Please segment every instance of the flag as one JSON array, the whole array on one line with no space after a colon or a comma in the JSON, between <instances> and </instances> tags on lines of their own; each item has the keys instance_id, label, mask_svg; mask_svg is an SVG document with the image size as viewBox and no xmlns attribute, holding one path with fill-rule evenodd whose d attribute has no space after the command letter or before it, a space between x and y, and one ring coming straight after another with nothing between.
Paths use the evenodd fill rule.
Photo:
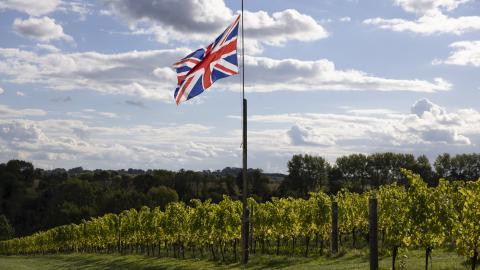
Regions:
<instances>
[{"instance_id":1,"label":"flag","mask_svg":"<svg viewBox=\"0 0 480 270\"><path fill-rule=\"evenodd\" d=\"M237 48L237 39L240 14L235 20L213 43L209 44L206 48L202 48L195 51L174 64L177 75L177 86L175 90L174 97L177 105L184 101L188 100L200 94L211 86L216 80L230 76L238 73Z\"/></svg>"}]
</instances>

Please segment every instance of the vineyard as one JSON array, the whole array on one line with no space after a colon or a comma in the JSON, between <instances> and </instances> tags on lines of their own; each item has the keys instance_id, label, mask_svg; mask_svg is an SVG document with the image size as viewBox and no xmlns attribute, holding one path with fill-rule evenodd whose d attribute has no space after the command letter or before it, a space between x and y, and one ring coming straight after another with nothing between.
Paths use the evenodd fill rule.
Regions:
<instances>
[{"instance_id":1,"label":"vineyard","mask_svg":"<svg viewBox=\"0 0 480 270\"><path fill-rule=\"evenodd\" d=\"M338 204L338 227L340 250L361 248L368 240L368 199L374 196L378 201L379 245L383 253L391 255L393 270L399 253L406 248L424 249L427 266L435 249L442 247L454 248L458 253L466 257L475 270L480 239L480 181L465 182L461 181L449 182L441 180L437 187L428 187L419 176L405 170L403 172L408 179L406 186L393 185L383 186L379 189L361 194L342 191L333 197L321 192L311 193L309 199L276 198L264 203L259 203L252 199L248 200L250 212L250 253L255 254L269 254L295 256L331 255L332 203ZM217 204L208 201L192 200L190 204L171 203L164 209L143 207L138 211L133 209L84 221L79 224L65 225L24 237L0 242L0 255L24 255L78 252L100 253L143 254L150 256L185 258L205 258L230 262L239 260L242 206L240 201L235 201L226 196Z\"/></svg>"}]
</instances>

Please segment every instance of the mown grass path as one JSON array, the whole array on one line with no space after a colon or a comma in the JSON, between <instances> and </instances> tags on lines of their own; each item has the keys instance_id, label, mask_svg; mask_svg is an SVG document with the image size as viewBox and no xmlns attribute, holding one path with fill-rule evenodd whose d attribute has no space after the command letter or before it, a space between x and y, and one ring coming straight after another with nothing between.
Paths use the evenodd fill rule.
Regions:
<instances>
[{"instance_id":1,"label":"mown grass path","mask_svg":"<svg viewBox=\"0 0 480 270\"><path fill-rule=\"evenodd\" d=\"M242 269L240 264L223 264L206 260L192 259L155 258L138 255L129 255L87 254L64 254L59 255L33 256L0 256L0 270L30 270L71 269L88 270L92 269L115 270L131 270L135 269L160 270L229 269ZM368 269L368 257L365 251L352 251L338 258L317 257L306 258L279 256L253 256L247 268L252 270L273 269L308 270L313 269L338 270L355 269L361 270ZM469 268L464 259L453 252L442 250L434 250L432 269L445 270L463 270ZM407 257L399 256L399 261L403 259L406 270L424 270L424 253L420 250L404 252ZM382 257L380 264L380 269L390 269L390 257ZM401 269L398 264L396 269Z\"/></svg>"}]
</instances>

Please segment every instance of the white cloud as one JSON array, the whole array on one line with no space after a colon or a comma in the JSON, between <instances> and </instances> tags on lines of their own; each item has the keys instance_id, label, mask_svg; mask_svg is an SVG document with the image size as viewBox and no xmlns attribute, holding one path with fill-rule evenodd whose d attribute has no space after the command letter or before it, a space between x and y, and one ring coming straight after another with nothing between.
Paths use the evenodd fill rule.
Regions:
<instances>
[{"instance_id":1,"label":"white cloud","mask_svg":"<svg viewBox=\"0 0 480 270\"><path fill-rule=\"evenodd\" d=\"M198 0L170 1L166 0L148 1L120 0L122 1L104 0L107 9L102 12L103 14L116 16L127 22L133 34L142 34L155 35L157 42L168 43L173 40L183 42L199 41L204 42L210 42L231 23L235 12L226 6L223 0ZM290 40L307 41L319 40L328 36L327 31L311 17L292 9L288 9L280 12L275 12L271 15L264 11L244 12L245 29L249 44L246 44L246 53L251 55L260 53L263 49L263 45L281 46Z\"/></svg>"},{"instance_id":2,"label":"white cloud","mask_svg":"<svg viewBox=\"0 0 480 270\"><path fill-rule=\"evenodd\" d=\"M161 25L171 29L164 30L174 33L178 31L186 31L189 33L200 33L204 34L211 30L219 30L223 27L228 24L228 19L233 15L232 11L228 8L222 0L199 0L169 1L163 0L153 1L119 0L104 0L108 14L118 16L126 21L131 27L135 27L145 23L152 25Z\"/></svg>"},{"instance_id":3,"label":"white cloud","mask_svg":"<svg viewBox=\"0 0 480 270\"><path fill-rule=\"evenodd\" d=\"M60 0L40 0L42 1L36 0L2 0L0 3L0 10L9 9L18 11L26 13L33 16L38 16L42 15L47 14L55 10L60 3Z\"/></svg>"},{"instance_id":4,"label":"white cloud","mask_svg":"<svg viewBox=\"0 0 480 270\"><path fill-rule=\"evenodd\" d=\"M423 14L444 9L448 11L451 11L455 9L460 5L471 1L473 0L395 0L395 4L403 8L405 11L419 14Z\"/></svg>"},{"instance_id":5,"label":"white cloud","mask_svg":"<svg viewBox=\"0 0 480 270\"><path fill-rule=\"evenodd\" d=\"M4 89L0 87L0 95L2 95L6 92L5 91Z\"/></svg>"},{"instance_id":6,"label":"white cloud","mask_svg":"<svg viewBox=\"0 0 480 270\"><path fill-rule=\"evenodd\" d=\"M432 64L444 64L465 66L470 65L477 67L480 67L480 40L475 41L461 41L450 44L450 47L454 49L454 50L448 58L444 60L434 60Z\"/></svg>"},{"instance_id":7,"label":"white cloud","mask_svg":"<svg viewBox=\"0 0 480 270\"><path fill-rule=\"evenodd\" d=\"M26 142L36 141L40 139L44 136L40 129L37 128L34 124L16 121L8 123L0 123L0 138L11 143L28 141Z\"/></svg>"},{"instance_id":8,"label":"white cloud","mask_svg":"<svg viewBox=\"0 0 480 270\"><path fill-rule=\"evenodd\" d=\"M170 101L176 81L171 65L186 54L189 50L181 49L146 51L133 51L117 54L103 54L94 52L76 53L50 53L41 55L34 52L11 48L0 48L0 74L4 74L10 77L9 82L20 84L31 83L37 83L56 90L71 90L88 89L107 94L119 94L151 99ZM164 69L168 67L170 71Z\"/></svg>"},{"instance_id":9,"label":"white cloud","mask_svg":"<svg viewBox=\"0 0 480 270\"><path fill-rule=\"evenodd\" d=\"M48 14L53 12L58 11L69 13L71 12L76 13L80 15L80 19L84 19L87 14L89 14L91 9L93 5L82 0L78 1L74 0L69 0L65 1L57 0L2 0L0 3L0 12L7 9L25 13L32 16L40 16Z\"/></svg>"},{"instance_id":10,"label":"white cloud","mask_svg":"<svg viewBox=\"0 0 480 270\"><path fill-rule=\"evenodd\" d=\"M382 29L386 29L398 32L411 32L425 35L440 34L454 34L459 35L468 32L480 30L480 16L472 16L450 17L443 12L452 11L462 4L472 2L472 0L395 0L395 4L403 8L405 11L415 13L420 17L415 20L409 20L397 18L390 19L380 18L372 18L364 20L365 24L373 25Z\"/></svg>"},{"instance_id":11,"label":"white cloud","mask_svg":"<svg viewBox=\"0 0 480 270\"><path fill-rule=\"evenodd\" d=\"M216 136L209 127L194 124L176 125L170 125L162 127L156 127L145 125L138 125L127 127L109 127L93 125L83 120L72 120L52 119L39 121L23 120L0 120L0 141L3 148L0 157L3 159L21 155L25 159L33 161L37 166L48 167L57 166L72 167L81 164L88 168L158 168L159 166L170 169L191 168L207 168L215 161L215 157L220 156L224 159L237 158L235 153L240 151L232 147L232 140ZM182 141L177 140L182 137Z\"/></svg>"},{"instance_id":12,"label":"white cloud","mask_svg":"<svg viewBox=\"0 0 480 270\"><path fill-rule=\"evenodd\" d=\"M426 141L433 142L438 142L450 144L457 144L470 145L471 143L470 139L465 136L461 135L460 136L456 130L448 129L443 129L439 128L441 129L430 129L422 130L420 133L422 139Z\"/></svg>"},{"instance_id":13,"label":"white cloud","mask_svg":"<svg viewBox=\"0 0 480 270\"><path fill-rule=\"evenodd\" d=\"M176 84L175 74L171 65L191 50L181 48L168 50L140 51L133 51L116 54L103 54L95 52L73 53L66 53L60 52L43 54L12 48L0 48L0 74L7 75L5 81L18 84L36 83L52 89L61 90L75 90L88 89L106 94L126 95L147 99L161 100L171 102L173 89ZM246 56L246 90L253 92L289 91L348 90L394 91L407 91L432 92L450 90L451 84L440 78L429 81L415 79L411 80L390 79L375 76L356 70L337 70L333 63L325 59L314 61L304 61L293 59L276 60L271 58ZM215 87L238 91L238 78L231 78L218 83Z\"/></svg>"},{"instance_id":14,"label":"white cloud","mask_svg":"<svg viewBox=\"0 0 480 270\"><path fill-rule=\"evenodd\" d=\"M248 38L252 38L269 45L284 45L288 40L309 41L319 40L328 36L327 31L312 18L293 9L288 9L283 11L274 13L270 16L267 12L263 11L251 12L248 11L244 12L245 28Z\"/></svg>"},{"instance_id":15,"label":"white cloud","mask_svg":"<svg viewBox=\"0 0 480 270\"><path fill-rule=\"evenodd\" d=\"M334 137L328 134L319 134L313 127L293 125L290 130L287 131L287 134L290 140L293 145L302 145L325 146L331 146L335 145L335 141Z\"/></svg>"},{"instance_id":16,"label":"white cloud","mask_svg":"<svg viewBox=\"0 0 480 270\"><path fill-rule=\"evenodd\" d=\"M341 17L339 20L339 21L344 22L350 22L351 21L351 17L347 17L349 16L345 17Z\"/></svg>"},{"instance_id":17,"label":"white cloud","mask_svg":"<svg viewBox=\"0 0 480 270\"><path fill-rule=\"evenodd\" d=\"M464 16L456 18L449 17L439 12L433 12L433 13L425 15L414 21L395 18L396 19L373 18L364 20L365 25L366 24L377 26L382 29L386 29L398 32L411 32L425 35L438 34L454 34L458 35L476 30L480 30L480 16Z\"/></svg>"},{"instance_id":18,"label":"white cloud","mask_svg":"<svg viewBox=\"0 0 480 270\"><path fill-rule=\"evenodd\" d=\"M16 93L14 93L18 96L19 96L23 97L27 95L26 94L20 91L16 91Z\"/></svg>"},{"instance_id":19,"label":"white cloud","mask_svg":"<svg viewBox=\"0 0 480 270\"><path fill-rule=\"evenodd\" d=\"M49 44L41 44L37 43L36 46L38 49L43 50L47 52L51 52L56 53L61 51L61 50L54 46Z\"/></svg>"},{"instance_id":20,"label":"white cloud","mask_svg":"<svg viewBox=\"0 0 480 270\"><path fill-rule=\"evenodd\" d=\"M81 0L79 1L70 0L66 1L62 1L59 7L58 6L58 10L67 13L75 13L79 15L79 19L81 20L85 20L86 16L91 13L91 11L94 6L93 4L85 2L86 1Z\"/></svg>"},{"instance_id":21,"label":"white cloud","mask_svg":"<svg viewBox=\"0 0 480 270\"><path fill-rule=\"evenodd\" d=\"M0 118L15 118L29 116L44 116L48 113L46 111L39 109L13 109L6 105L0 105Z\"/></svg>"},{"instance_id":22,"label":"white cloud","mask_svg":"<svg viewBox=\"0 0 480 270\"><path fill-rule=\"evenodd\" d=\"M249 159L255 160L255 164L266 164L265 160L270 161L265 167L274 162L281 172L285 170L284 164L290 159L293 154L304 153L320 155L331 161L342 155L347 155L353 153L370 153L390 151L417 154L427 154L430 158L444 152L459 153L479 151L480 135L480 111L473 109L463 109L453 112L447 112L446 109L428 100L418 100L411 108L412 112L397 112L385 108L369 109L361 109L345 108L345 113L299 113L260 115L250 115L249 120L249 145L254 153L249 155ZM237 115L228 118L238 119ZM238 131L239 137L242 131Z\"/></svg>"},{"instance_id":23,"label":"white cloud","mask_svg":"<svg viewBox=\"0 0 480 270\"><path fill-rule=\"evenodd\" d=\"M334 63L326 59L311 61L303 61L295 59L285 59L279 60L263 57L253 57L245 56L246 74L246 87L248 91L269 92L282 90L301 91L330 90L359 90L382 91L406 91L429 92L445 91L451 89L451 84L440 78L436 78L431 82L417 79L411 80L391 79L379 77L356 70L337 70Z\"/></svg>"},{"instance_id":24,"label":"white cloud","mask_svg":"<svg viewBox=\"0 0 480 270\"><path fill-rule=\"evenodd\" d=\"M53 40L64 40L69 42L73 42L73 38L63 32L62 26L56 23L54 19L47 17L43 17L41 18L31 18L24 20L16 18L13 23L13 28L17 34L30 38L38 40L44 42L49 42Z\"/></svg>"},{"instance_id":25,"label":"white cloud","mask_svg":"<svg viewBox=\"0 0 480 270\"><path fill-rule=\"evenodd\" d=\"M348 113L358 115L387 115L398 114L399 112L393 110L387 109L354 109L346 108Z\"/></svg>"},{"instance_id":26,"label":"white cloud","mask_svg":"<svg viewBox=\"0 0 480 270\"><path fill-rule=\"evenodd\" d=\"M203 160L206 158L212 158L217 157L219 153L223 152L224 150L215 146L210 144L190 142L188 151L187 149L185 153L185 154L198 160Z\"/></svg>"},{"instance_id":27,"label":"white cloud","mask_svg":"<svg viewBox=\"0 0 480 270\"><path fill-rule=\"evenodd\" d=\"M116 113L110 112L98 112L99 115L102 116L109 118L118 118L118 115Z\"/></svg>"},{"instance_id":28,"label":"white cloud","mask_svg":"<svg viewBox=\"0 0 480 270\"><path fill-rule=\"evenodd\" d=\"M15 118L0 118L0 158L4 159L19 156L33 161L35 165L45 167L59 166L70 167L81 165L88 168L166 168L170 169L191 168L195 169L218 168L225 166L240 166L241 160L241 129L224 132L212 127L195 124L164 124L160 127L145 125L113 126L106 121L102 127L97 120L81 119L54 119L33 121ZM337 114L304 113L265 115L252 115L249 119L249 162L257 167L275 171L284 171L286 162L292 154L307 153L324 156L331 160L341 155L357 152L366 153L370 152L393 151L427 154L437 151L476 149L480 140L480 112L473 109L466 109L450 112L428 100L419 100L411 107L412 113L391 112L386 109L374 109L374 114L359 114L348 111ZM92 109L80 111L85 114L97 114L102 112Z\"/></svg>"},{"instance_id":29,"label":"white cloud","mask_svg":"<svg viewBox=\"0 0 480 270\"><path fill-rule=\"evenodd\" d=\"M350 111L345 114L311 114L306 113L270 115L254 115L249 118L250 126L260 122L266 129L265 124L285 125L290 127L282 131L289 137L292 147L297 147L301 152L318 148L325 152L326 147L334 146L335 151L349 150L353 152L360 152L367 151L371 152L391 150L396 151L427 152L442 146L454 146L459 147L473 145L471 138L477 136L480 131L480 126L477 122L480 118L480 112L472 109L463 110L453 113L447 113L445 109L426 99L420 99L412 106L410 115L396 112L392 113L385 109L376 109L376 113L384 110L385 114L376 114L359 115Z\"/></svg>"},{"instance_id":30,"label":"white cloud","mask_svg":"<svg viewBox=\"0 0 480 270\"><path fill-rule=\"evenodd\" d=\"M69 112L65 113L72 118L79 119L97 120L100 118L117 118L120 116L116 113L112 112L100 111L98 111L94 109L84 109L81 111Z\"/></svg>"},{"instance_id":31,"label":"white cloud","mask_svg":"<svg viewBox=\"0 0 480 270\"><path fill-rule=\"evenodd\" d=\"M424 98L419 100L415 102L411 109L411 112L419 117L421 117L426 113L433 113L433 114L438 116L442 115L446 115L446 113L444 109L437 105L427 99Z\"/></svg>"}]
</instances>

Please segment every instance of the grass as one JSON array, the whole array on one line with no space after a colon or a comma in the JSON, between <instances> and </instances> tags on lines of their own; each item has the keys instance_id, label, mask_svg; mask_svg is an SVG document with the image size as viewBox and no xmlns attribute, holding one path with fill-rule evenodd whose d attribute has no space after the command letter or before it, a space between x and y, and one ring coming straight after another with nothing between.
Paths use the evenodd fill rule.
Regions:
<instances>
[{"instance_id":1,"label":"grass","mask_svg":"<svg viewBox=\"0 0 480 270\"><path fill-rule=\"evenodd\" d=\"M62 254L58 255L32 256L0 256L0 270L23 270L74 269L85 270L96 269L111 270L122 269L131 270L135 269L158 270L229 269L243 269L238 263L226 264L206 260L192 259L155 258L138 255L91 254ZM362 270L369 269L368 260L368 253L364 250L353 250L341 256L333 258L323 257L312 257L308 258L279 256L253 256L246 268L256 270L269 269L285 269L296 270L319 269L331 270L354 269ZM443 250L434 250L432 256L433 262L432 269L445 270L458 270L470 269L464 258L451 251ZM403 260L405 264L405 269L411 270L424 269L424 252L419 250L405 252L399 256L398 261ZM380 269L390 269L390 256L380 258Z\"/></svg>"}]
</instances>

